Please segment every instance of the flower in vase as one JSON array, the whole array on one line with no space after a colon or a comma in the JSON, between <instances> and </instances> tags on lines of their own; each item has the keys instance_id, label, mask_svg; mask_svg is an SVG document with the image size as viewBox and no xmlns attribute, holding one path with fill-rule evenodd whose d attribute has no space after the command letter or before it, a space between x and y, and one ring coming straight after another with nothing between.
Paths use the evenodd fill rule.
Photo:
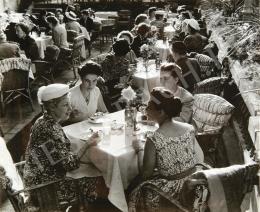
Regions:
<instances>
[{"instance_id":1,"label":"flower in vase","mask_svg":"<svg viewBox=\"0 0 260 212\"><path fill-rule=\"evenodd\" d=\"M123 99L125 99L129 104L129 102L134 100L136 98L136 94L134 90L133 90L131 86L128 86L128 87L122 90L121 93Z\"/></svg>"}]
</instances>

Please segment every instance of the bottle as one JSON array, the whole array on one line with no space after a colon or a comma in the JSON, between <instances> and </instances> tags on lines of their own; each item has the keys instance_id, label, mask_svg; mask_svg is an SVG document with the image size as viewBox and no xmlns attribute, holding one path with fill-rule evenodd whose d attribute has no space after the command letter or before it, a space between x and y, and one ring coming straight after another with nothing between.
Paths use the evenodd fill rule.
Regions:
<instances>
[{"instance_id":1,"label":"bottle","mask_svg":"<svg viewBox=\"0 0 260 212\"><path fill-rule=\"evenodd\" d=\"M159 70L160 69L160 65L161 61L160 60L160 55L158 51L156 54L156 62L155 60L156 66L156 70Z\"/></svg>"}]
</instances>

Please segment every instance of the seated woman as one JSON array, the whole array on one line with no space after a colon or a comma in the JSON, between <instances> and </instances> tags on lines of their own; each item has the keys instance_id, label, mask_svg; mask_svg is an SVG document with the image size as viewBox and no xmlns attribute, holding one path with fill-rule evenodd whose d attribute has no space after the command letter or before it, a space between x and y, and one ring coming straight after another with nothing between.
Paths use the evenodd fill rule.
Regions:
<instances>
[{"instance_id":1,"label":"seated woman","mask_svg":"<svg viewBox=\"0 0 260 212\"><path fill-rule=\"evenodd\" d=\"M47 196L53 195L56 196L59 202L70 202L72 197L73 198L77 197L74 181L66 179L66 172L79 168L79 161L89 146L98 144L96 143L100 141L99 135L95 132L79 151L77 156L70 151L70 142L64 133L60 123L69 117L71 110L69 101L67 95L69 91L69 86L62 84L49 84L51 85L39 87L38 96L39 103L44 107L44 115L38 119L32 127L30 137L25 156L24 180L26 188L31 188L43 185ZM96 178L81 178L80 181L84 188L82 191L85 196L95 191L95 186ZM36 199L37 195L37 189L33 190L30 190L31 203L36 206L38 203Z\"/></svg>"},{"instance_id":2,"label":"seated woman","mask_svg":"<svg viewBox=\"0 0 260 212\"><path fill-rule=\"evenodd\" d=\"M116 41L115 42L112 47L113 51L106 56L104 60L101 63L102 68L103 72L103 77L106 83L104 84L107 86L109 95L112 95L118 92L118 89L113 88L119 83L125 83L127 78L128 78L129 72L128 70L129 66L129 61L126 56L129 53L130 49L128 42L124 39L120 39Z\"/></svg>"},{"instance_id":3,"label":"seated woman","mask_svg":"<svg viewBox=\"0 0 260 212\"><path fill-rule=\"evenodd\" d=\"M170 90L174 95L176 97L180 98L182 105L181 111L179 116L175 117L174 120L183 122L190 123L192 115L192 113L193 97L191 93L182 87L178 86L179 81L179 77L178 76L182 74L182 71L180 67L174 63L166 63L161 66L160 75L160 80L161 86L162 86Z\"/></svg>"},{"instance_id":4,"label":"seated woman","mask_svg":"<svg viewBox=\"0 0 260 212\"><path fill-rule=\"evenodd\" d=\"M159 10L155 12L155 20L151 21L150 24L152 26L156 26L159 30L163 31L163 30L166 25L166 24L163 19L164 19L164 13L166 12Z\"/></svg>"},{"instance_id":5,"label":"seated woman","mask_svg":"<svg viewBox=\"0 0 260 212\"><path fill-rule=\"evenodd\" d=\"M187 25L187 30L188 34L183 41L187 48L188 52L193 52L202 53L203 49L208 43L208 39L199 33L200 29L199 23L194 19L187 19L184 21Z\"/></svg>"},{"instance_id":6,"label":"seated woman","mask_svg":"<svg viewBox=\"0 0 260 212\"><path fill-rule=\"evenodd\" d=\"M137 31L137 35L138 36L134 37L133 43L131 45L131 49L133 50L137 57L141 57L140 51L140 47L144 44L147 44L148 40L149 39L147 39L151 30L151 26L145 23L142 23L138 25Z\"/></svg>"},{"instance_id":7,"label":"seated woman","mask_svg":"<svg viewBox=\"0 0 260 212\"><path fill-rule=\"evenodd\" d=\"M131 32L135 37L137 34L138 25L141 23L149 23L148 16L145 14L139 14L135 19L135 21L133 29L132 28Z\"/></svg>"},{"instance_id":8,"label":"seated woman","mask_svg":"<svg viewBox=\"0 0 260 212\"><path fill-rule=\"evenodd\" d=\"M98 111L103 112L107 112L107 109L104 103L102 95L99 89L96 85L97 83L98 77L102 75L101 66L96 63L92 62L87 62L78 72L80 76L82 83L76 86L71 89L69 95L69 99L72 107L72 111L69 121L76 122L84 120L94 115Z\"/></svg>"},{"instance_id":9,"label":"seated woman","mask_svg":"<svg viewBox=\"0 0 260 212\"><path fill-rule=\"evenodd\" d=\"M80 25L77 21L77 16L74 12L70 11L71 12L65 12L66 22L65 26L66 30L73 30L77 32L77 33L81 33L81 30Z\"/></svg>"},{"instance_id":10,"label":"seated woman","mask_svg":"<svg viewBox=\"0 0 260 212\"><path fill-rule=\"evenodd\" d=\"M178 202L183 184L189 175L196 171L195 164L199 162L196 156L196 152L195 148L196 142L194 128L190 124L170 120L174 117L178 117L182 106L180 99L174 97L171 91L161 88L154 88L151 94L151 98L146 109L148 119L157 122L159 126L158 130L149 134L148 134L144 150L141 146L140 142L135 141L133 145L138 155L139 171L143 182L131 192L129 200L129 212L140 211L137 209L147 209L147 211L159 211L161 198L166 196L174 202ZM159 169L158 170L157 176L154 170L155 168Z\"/></svg>"},{"instance_id":11,"label":"seated woman","mask_svg":"<svg viewBox=\"0 0 260 212\"><path fill-rule=\"evenodd\" d=\"M127 40L129 45L131 45L133 41L134 38L131 32L129 31L122 31L117 35L117 39L123 38L123 39ZM126 56L130 63L131 64L135 64L137 63L136 56L133 50L130 50L130 52L128 52Z\"/></svg>"},{"instance_id":12,"label":"seated woman","mask_svg":"<svg viewBox=\"0 0 260 212\"><path fill-rule=\"evenodd\" d=\"M34 39L31 37L29 35L30 32L28 26L22 23L20 23L16 25L16 33L19 39L20 48L25 52L26 57L32 60L36 60L39 59L39 54L38 47Z\"/></svg>"}]
</instances>

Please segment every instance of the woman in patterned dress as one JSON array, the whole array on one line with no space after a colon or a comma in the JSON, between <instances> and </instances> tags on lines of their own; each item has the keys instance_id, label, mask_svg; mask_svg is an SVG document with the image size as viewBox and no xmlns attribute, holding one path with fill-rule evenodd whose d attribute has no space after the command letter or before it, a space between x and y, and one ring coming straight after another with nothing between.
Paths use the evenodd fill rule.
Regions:
<instances>
[{"instance_id":1,"label":"woman in patterned dress","mask_svg":"<svg viewBox=\"0 0 260 212\"><path fill-rule=\"evenodd\" d=\"M36 198L40 191L42 195L42 201L47 201L44 205L49 207L44 211L55 211L62 208L62 203L67 203L72 204L77 198L77 194L76 189L80 189L80 191L84 197L89 196L95 192L95 186L96 178L82 178L77 182L65 178L67 172L78 168L80 159L90 145L96 145L100 141L98 134L93 134L89 141L82 148L77 155L72 153L70 150L70 142L63 131L60 123L68 118L71 112L70 105L67 95L69 91L69 86L62 84L52 84L47 86L43 86L39 89L38 94L39 103L44 106L44 114L36 121L31 130L30 140L27 147L25 158L26 161L24 171L24 182L26 188L33 188L40 187L40 189L32 190L29 193L32 205L38 206L39 202ZM59 203L59 208L55 208L55 198Z\"/></svg>"},{"instance_id":2,"label":"woman in patterned dress","mask_svg":"<svg viewBox=\"0 0 260 212\"><path fill-rule=\"evenodd\" d=\"M177 206L177 208L181 206L179 202L180 198L180 194L183 184L188 176L195 171L195 164L198 163L195 154L194 146L196 140L195 139L194 128L190 124L170 120L174 117L179 116L182 104L180 99L174 97L172 93L164 88L154 88L151 94L151 98L146 109L147 113L148 119L157 122L159 126L158 130L152 133L148 133L147 139L144 150L139 142L135 141L133 145L138 155L139 171L142 178L142 183L131 192L129 199L129 212L142 211L159 211L162 206L161 201L163 197L169 200ZM170 211L174 211L172 207ZM154 171L157 169L158 173Z\"/></svg>"}]
</instances>

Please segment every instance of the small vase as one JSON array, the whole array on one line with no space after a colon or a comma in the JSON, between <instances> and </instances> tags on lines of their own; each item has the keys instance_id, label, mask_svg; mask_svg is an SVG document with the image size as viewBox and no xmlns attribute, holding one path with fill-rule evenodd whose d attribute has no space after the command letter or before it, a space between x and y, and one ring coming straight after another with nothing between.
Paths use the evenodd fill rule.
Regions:
<instances>
[{"instance_id":1,"label":"small vase","mask_svg":"<svg viewBox=\"0 0 260 212\"><path fill-rule=\"evenodd\" d=\"M134 124L136 116L136 108L128 106L130 105L128 103L125 109L125 118L126 126L129 127L134 127Z\"/></svg>"},{"instance_id":2,"label":"small vase","mask_svg":"<svg viewBox=\"0 0 260 212\"><path fill-rule=\"evenodd\" d=\"M143 65L145 69L145 72L148 72L148 59L144 59L143 61Z\"/></svg>"}]
</instances>

